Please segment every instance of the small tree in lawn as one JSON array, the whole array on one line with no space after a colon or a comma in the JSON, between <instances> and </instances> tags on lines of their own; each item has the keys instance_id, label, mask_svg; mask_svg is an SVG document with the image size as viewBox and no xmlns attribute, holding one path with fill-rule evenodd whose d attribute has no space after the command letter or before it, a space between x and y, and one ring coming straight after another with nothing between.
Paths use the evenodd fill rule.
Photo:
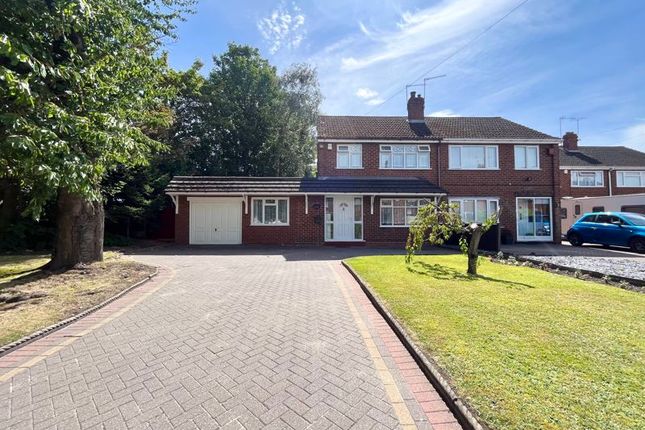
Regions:
<instances>
[{"instance_id":1,"label":"small tree in lawn","mask_svg":"<svg viewBox=\"0 0 645 430\"><path fill-rule=\"evenodd\" d=\"M418 214L411 224L406 246L406 262L410 264L416 252L420 251L425 243L437 246L443 244L455 234L459 235L459 244L461 251L468 255L468 265L467 274L477 275L478 249L481 236L499 221L499 210L493 214L481 224L474 223L466 224L462 221L457 205L451 205L445 201L438 203L431 203L419 209ZM470 235L470 241L467 240Z\"/></svg>"}]
</instances>

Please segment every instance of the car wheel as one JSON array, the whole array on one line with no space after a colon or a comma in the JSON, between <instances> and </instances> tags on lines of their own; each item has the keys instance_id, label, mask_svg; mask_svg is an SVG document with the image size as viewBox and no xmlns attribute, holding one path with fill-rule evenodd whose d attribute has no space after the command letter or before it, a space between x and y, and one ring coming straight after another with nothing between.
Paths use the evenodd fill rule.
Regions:
<instances>
[{"instance_id":1,"label":"car wheel","mask_svg":"<svg viewBox=\"0 0 645 430\"><path fill-rule=\"evenodd\" d=\"M635 238L631 240L629 244L632 251L640 253L645 253L645 239L643 238Z\"/></svg>"},{"instance_id":2,"label":"car wheel","mask_svg":"<svg viewBox=\"0 0 645 430\"><path fill-rule=\"evenodd\" d=\"M582 246L583 243L582 238L579 234L575 233L570 233L567 237L568 240L572 246Z\"/></svg>"}]
</instances>

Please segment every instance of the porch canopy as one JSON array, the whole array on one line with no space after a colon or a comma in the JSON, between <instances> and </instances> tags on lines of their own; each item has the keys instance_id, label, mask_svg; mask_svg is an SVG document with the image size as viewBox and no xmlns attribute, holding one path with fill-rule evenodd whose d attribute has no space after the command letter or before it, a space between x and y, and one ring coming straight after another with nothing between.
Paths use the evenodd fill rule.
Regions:
<instances>
[{"instance_id":1,"label":"porch canopy","mask_svg":"<svg viewBox=\"0 0 645 430\"><path fill-rule=\"evenodd\" d=\"M168 185L166 189L166 194L170 195L177 209L178 195L223 196L241 196L246 200L246 196L279 196L304 195L306 199L310 195L344 194L350 195L387 196L403 195L408 196L441 196L446 195L446 191L425 179L412 177L323 177L313 178L291 177L231 177L209 176L175 176Z\"/></svg>"}]
</instances>

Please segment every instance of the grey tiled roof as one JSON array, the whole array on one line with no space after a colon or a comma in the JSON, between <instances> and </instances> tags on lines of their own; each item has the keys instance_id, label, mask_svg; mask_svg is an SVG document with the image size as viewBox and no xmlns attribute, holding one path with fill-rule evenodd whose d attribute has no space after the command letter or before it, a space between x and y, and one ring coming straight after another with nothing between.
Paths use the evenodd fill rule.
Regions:
<instances>
[{"instance_id":1,"label":"grey tiled roof","mask_svg":"<svg viewBox=\"0 0 645 430\"><path fill-rule=\"evenodd\" d=\"M228 177L206 176L175 176L166 188L166 193L181 194L185 193L252 194L258 195L264 193L278 194L309 193L379 193L442 194L446 192L425 179L415 178L354 177L329 177L309 178L285 177L281 178L271 177Z\"/></svg>"},{"instance_id":2,"label":"grey tiled roof","mask_svg":"<svg viewBox=\"0 0 645 430\"><path fill-rule=\"evenodd\" d=\"M638 167L645 168L645 153L629 148L622 146L589 146L585 147L578 147L578 151L567 151L560 147L560 165L564 167Z\"/></svg>"},{"instance_id":3,"label":"grey tiled roof","mask_svg":"<svg viewBox=\"0 0 645 430\"><path fill-rule=\"evenodd\" d=\"M558 139L554 137L500 117L425 117L425 123L409 123L407 117L385 116L329 116L321 115L318 120L317 131L319 139L352 139L397 140L402 139L411 140L456 139Z\"/></svg>"}]
</instances>

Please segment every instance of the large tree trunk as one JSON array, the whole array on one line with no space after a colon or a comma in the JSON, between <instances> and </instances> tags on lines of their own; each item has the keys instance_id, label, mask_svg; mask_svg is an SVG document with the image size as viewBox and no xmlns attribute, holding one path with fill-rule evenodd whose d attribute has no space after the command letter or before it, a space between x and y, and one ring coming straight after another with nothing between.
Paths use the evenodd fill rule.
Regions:
<instances>
[{"instance_id":1,"label":"large tree trunk","mask_svg":"<svg viewBox=\"0 0 645 430\"><path fill-rule=\"evenodd\" d=\"M80 263L89 263L103 260L104 216L104 209L102 203L89 201L77 194L70 193L66 190L61 190L58 195L57 206L57 228L54 249L52 259L48 265L48 269L68 268Z\"/></svg>"},{"instance_id":2,"label":"large tree trunk","mask_svg":"<svg viewBox=\"0 0 645 430\"><path fill-rule=\"evenodd\" d=\"M478 249L480 240L483 233L481 225L478 225L472 229L472 234L471 236L467 254L468 258L468 268L467 273L473 275L477 275Z\"/></svg>"}]
</instances>

